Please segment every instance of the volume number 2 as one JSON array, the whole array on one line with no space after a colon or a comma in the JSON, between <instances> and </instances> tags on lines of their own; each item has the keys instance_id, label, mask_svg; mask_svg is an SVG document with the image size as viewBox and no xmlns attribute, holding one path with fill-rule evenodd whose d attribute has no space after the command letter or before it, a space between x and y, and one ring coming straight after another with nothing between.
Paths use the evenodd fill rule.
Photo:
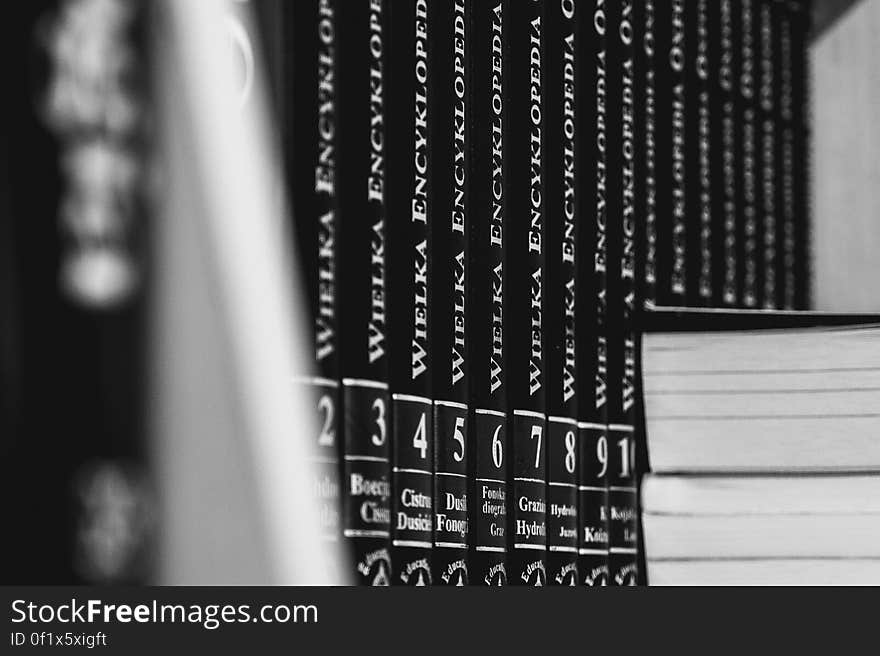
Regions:
<instances>
[{"instance_id":1,"label":"volume number 2","mask_svg":"<svg viewBox=\"0 0 880 656\"><path fill-rule=\"evenodd\" d=\"M332 447L335 442L334 415L334 406L333 399L328 395L323 395L318 399L318 411L324 415L323 425L318 440L318 445L324 447Z\"/></svg>"}]
</instances>

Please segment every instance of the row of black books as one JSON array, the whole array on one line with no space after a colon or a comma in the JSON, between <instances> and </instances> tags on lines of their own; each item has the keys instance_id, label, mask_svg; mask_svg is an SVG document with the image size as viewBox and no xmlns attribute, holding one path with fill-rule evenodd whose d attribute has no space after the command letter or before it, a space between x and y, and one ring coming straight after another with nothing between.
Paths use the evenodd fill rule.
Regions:
<instances>
[{"instance_id":1,"label":"row of black books","mask_svg":"<svg viewBox=\"0 0 880 656\"><path fill-rule=\"evenodd\" d=\"M810 25L810 3L738 1L707 2L685 1L656 4L671 7L648 22L650 39L645 49L644 86L646 113L644 142L646 151L643 192L645 225L645 305L761 309L807 309L809 280L808 185L809 159L807 65L806 48Z\"/></svg>"},{"instance_id":2,"label":"row of black books","mask_svg":"<svg viewBox=\"0 0 880 656\"><path fill-rule=\"evenodd\" d=\"M777 0L339 0L251 0L233 5L256 20L229 23L248 89L255 62L263 62L270 87L311 336L310 366L294 372L291 392L313 400L316 434L290 437L313 441L318 451L311 464L323 538L349 545L349 575L363 584L603 585L644 583L637 490L648 463L643 436L640 333L646 307L802 308L808 297L806 49L809 3ZM148 311L150 150L157 128L151 109L148 41L165 28L158 5L136 0L43 0L5 6L3 26L14 57L3 59L10 100L3 105L0 211L0 363L5 497L29 491L31 503L11 504L9 521L21 534L6 578L33 582L150 580L154 526L145 482L149 447L146 370Z\"/></svg>"},{"instance_id":3,"label":"row of black books","mask_svg":"<svg viewBox=\"0 0 880 656\"><path fill-rule=\"evenodd\" d=\"M634 584L640 582L637 485L647 459L640 441L639 328L643 307L802 308L808 292L806 72L807 3L772 0L605 1L601 0L409 0L273 4L271 59L297 238L313 323L313 367L296 375L301 393L314 394L323 451L315 479L328 539L347 538L356 575L363 584Z\"/></svg>"}]
</instances>

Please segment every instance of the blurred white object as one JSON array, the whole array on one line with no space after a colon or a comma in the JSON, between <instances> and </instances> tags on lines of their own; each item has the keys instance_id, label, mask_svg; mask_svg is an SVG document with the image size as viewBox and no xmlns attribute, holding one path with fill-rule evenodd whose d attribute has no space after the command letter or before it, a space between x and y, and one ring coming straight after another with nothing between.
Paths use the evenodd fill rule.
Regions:
<instances>
[{"instance_id":1,"label":"blurred white object","mask_svg":"<svg viewBox=\"0 0 880 656\"><path fill-rule=\"evenodd\" d=\"M257 66L242 73L241 41L249 31L229 28L232 15L247 22L247 4L215 0L164 0L159 5L156 82L162 138L161 187L154 276L154 430L159 448L157 481L163 507L161 545L160 584L324 584L345 582L332 577L340 554L319 539L319 518L311 496L308 462L313 435L319 434L303 398L294 394L290 373L304 369L294 364L306 353L303 317L298 316L294 273L280 190L276 153L270 143L266 89Z\"/></svg>"}]
</instances>

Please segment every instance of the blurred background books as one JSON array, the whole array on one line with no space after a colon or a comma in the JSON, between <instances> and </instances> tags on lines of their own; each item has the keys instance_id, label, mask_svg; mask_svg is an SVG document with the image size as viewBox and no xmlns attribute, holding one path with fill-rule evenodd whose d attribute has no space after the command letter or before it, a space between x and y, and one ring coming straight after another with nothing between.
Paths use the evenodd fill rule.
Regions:
<instances>
[{"instance_id":1,"label":"blurred background books","mask_svg":"<svg viewBox=\"0 0 880 656\"><path fill-rule=\"evenodd\" d=\"M4 108L3 264L14 275L4 280L4 485L11 551L4 565L4 583L145 582L185 584L339 582L337 545L322 541L312 492L309 441L300 437L314 432L304 396L294 394L293 373L305 367L304 332L278 153L253 6L247 2L130 2L123 0L8 3L3 8L4 37L13 56L3 59L11 94Z\"/></svg>"}]
</instances>

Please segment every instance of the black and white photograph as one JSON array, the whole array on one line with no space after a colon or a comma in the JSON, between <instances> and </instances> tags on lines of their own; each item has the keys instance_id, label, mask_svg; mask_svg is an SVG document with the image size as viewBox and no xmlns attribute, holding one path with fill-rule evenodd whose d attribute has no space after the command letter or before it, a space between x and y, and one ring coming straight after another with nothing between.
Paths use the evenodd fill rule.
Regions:
<instances>
[{"instance_id":1,"label":"black and white photograph","mask_svg":"<svg viewBox=\"0 0 880 656\"><path fill-rule=\"evenodd\" d=\"M880 586L880 0L6 0L0 8L4 45L0 131L0 465L3 493L2 585L9 593L10 653L54 645L120 648L122 608L84 601L86 624L52 632L63 615L50 591L64 589L74 623L77 601L120 594L138 623L248 624L249 637L311 619L302 591L334 587L337 603L364 605L380 617L383 601L342 592L353 587L756 587ZM245 603L251 589L291 592L266 618ZM190 594L196 619L165 617L164 595ZM446 601L425 607L424 637L444 631ZM223 591L243 602L228 618L201 613ZM581 592L583 604L621 603L612 592ZM464 593L460 615L487 604Z\"/></svg>"}]
</instances>

